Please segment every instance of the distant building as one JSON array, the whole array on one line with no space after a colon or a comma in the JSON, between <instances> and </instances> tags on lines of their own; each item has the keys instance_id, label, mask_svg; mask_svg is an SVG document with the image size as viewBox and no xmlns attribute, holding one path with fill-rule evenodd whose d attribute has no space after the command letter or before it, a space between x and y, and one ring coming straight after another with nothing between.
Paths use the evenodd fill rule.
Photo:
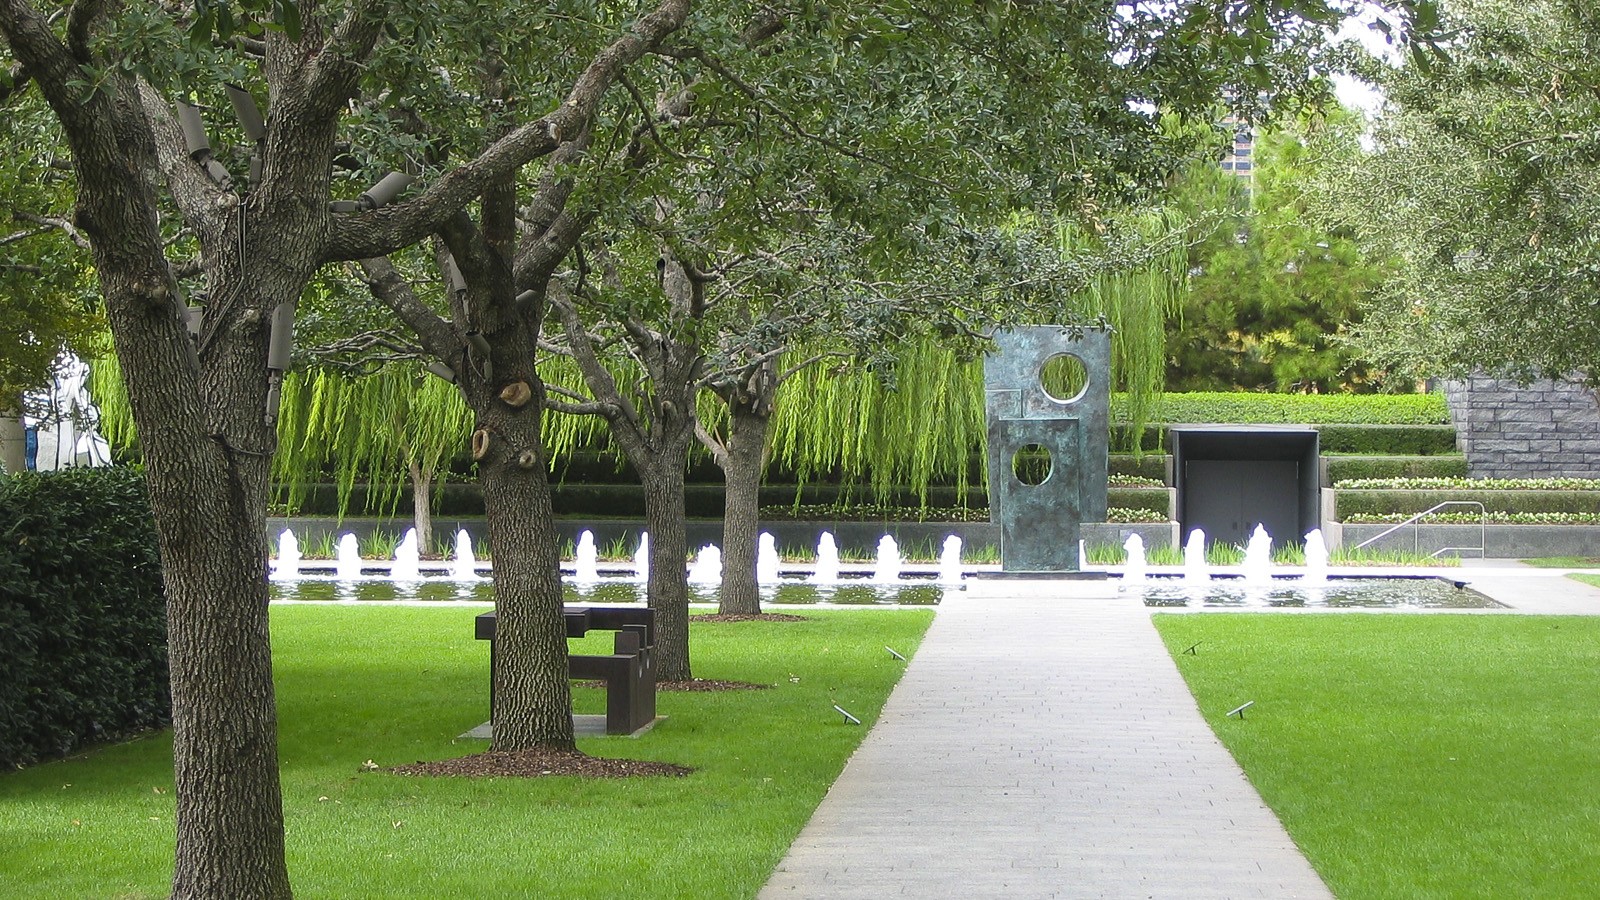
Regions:
<instances>
[{"instance_id":1,"label":"distant building","mask_svg":"<svg viewBox=\"0 0 1600 900\"><path fill-rule=\"evenodd\" d=\"M1222 123L1225 128L1231 128L1233 132L1232 141L1220 163L1222 170L1238 177L1246 182L1247 189L1253 185L1254 163L1253 157L1254 129L1249 123L1229 116Z\"/></svg>"}]
</instances>

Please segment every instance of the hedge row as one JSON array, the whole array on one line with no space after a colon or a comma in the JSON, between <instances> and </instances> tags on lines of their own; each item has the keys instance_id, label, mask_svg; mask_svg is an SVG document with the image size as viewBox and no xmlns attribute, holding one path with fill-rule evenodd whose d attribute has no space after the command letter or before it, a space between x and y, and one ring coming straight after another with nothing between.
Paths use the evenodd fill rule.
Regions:
<instances>
[{"instance_id":1,"label":"hedge row","mask_svg":"<svg viewBox=\"0 0 1600 900\"><path fill-rule=\"evenodd\" d=\"M1467 491L1490 490L1586 491L1600 491L1600 479L1565 477L1519 478L1502 479L1490 478L1475 479L1463 477L1397 477L1393 478L1373 478L1353 480L1340 486L1350 489L1399 490L1463 490Z\"/></svg>"},{"instance_id":2,"label":"hedge row","mask_svg":"<svg viewBox=\"0 0 1600 900\"><path fill-rule=\"evenodd\" d=\"M1468 471L1465 456L1351 457L1332 456L1325 458L1328 481L1335 486L1345 486L1346 482L1361 479L1442 478L1465 477Z\"/></svg>"},{"instance_id":3,"label":"hedge row","mask_svg":"<svg viewBox=\"0 0 1600 900\"><path fill-rule=\"evenodd\" d=\"M964 522L986 522L990 521L988 510L957 507L938 507L922 508L867 504L834 505L824 504L798 506L766 507L761 508L761 518L770 521L818 521L822 522L859 521ZM1165 513L1141 508L1113 507L1108 508L1106 522L1121 524L1152 523L1169 521Z\"/></svg>"},{"instance_id":4,"label":"hedge row","mask_svg":"<svg viewBox=\"0 0 1600 900\"><path fill-rule=\"evenodd\" d=\"M127 468L19 474L0 482L0 634L6 642L0 656L0 769L68 754L89 743L119 739L170 723L164 594L156 538L142 475Z\"/></svg>"},{"instance_id":5,"label":"hedge row","mask_svg":"<svg viewBox=\"0 0 1600 900\"><path fill-rule=\"evenodd\" d=\"M1476 513L1461 513L1443 512L1431 515L1419 520L1419 524L1438 525L1480 525L1480 520L1490 525L1600 525L1600 513L1542 513L1489 511L1483 519ZM1411 515L1395 513L1352 516L1345 520L1345 524L1396 524L1409 520Z\"/></svg>"},{"instance_id":6,"label":"hedge row","mask_svg":"<svg viewBox=\"0 0 1600 900\"><path fill-rule=\"evenodd\" d=\"M1373 456L1426 456L1456 453L1455 429L1448 425L1370 425L1324 424L1314 426L1320 433L1319 445L1323 453L1347 454ZM1141 445L1145 451L1158 451L1171 446L1166 425L1152 425L1144 432ZM1129 447L1130 436L1127 425L1112 425L1112 447Z\"/></svg>"},{"instance_id":7,"label":"hedge row","mask_svg":"<svg viewBox=\"0 0 1600 900\"><path fill-rule=\"evenodd\" d=\"M1352 517L1398 515L1404 518L1424 511L1446 501L1474 501L1482 503L1487 511L1506 513L1600 513L1600 491L1546 491L1524 490L1493 491L1459 490L1354 490L1336 489L1334 493L1336 518L1341 521L1352 521ZM1450 507L1449 512L1477 516L1476 509L1464 507Z\"/></svg>"},{"instance_id":8,"label":"hedge row","mask_svg":"<svg viewBox=\"0 0 1600 900\"><path fill-rule=\"evenodd\" d=\"M1434 394L1389 395L1319 395L1231 392L1166 393L1151 416L1154 421L1199 424L1332 424L1407 425L1450 424L1449 412L1443 396ZM1112 397L1112 419L1127 420L1125 394Z\"/></svg>"}]
</instances>

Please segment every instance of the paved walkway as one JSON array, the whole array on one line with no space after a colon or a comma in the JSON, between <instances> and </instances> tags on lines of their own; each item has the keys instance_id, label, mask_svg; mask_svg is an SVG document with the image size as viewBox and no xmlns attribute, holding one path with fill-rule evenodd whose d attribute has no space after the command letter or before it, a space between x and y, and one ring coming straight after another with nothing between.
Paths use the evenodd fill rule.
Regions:
<instances>
[{"instance_id":1,"label":"paved walkway","mask_svg":"<svg viewBox=\"0 0 1600 900\"><path fill-rule=\"evenodd\" d=\"M1331 897L1328 891L1203 720L1143 607L1110 583L969 582L969 590L948 596L882 715L761 893L761 898L951 897L1074 898ZM1488 559L1450 573L1511 607L1499 613L1600 614L1600 590L1510 561ZM1024 643L997 644L996 628L1028 636Z\"/></svg>"},{"instance_id":2,"label":"paved walkway","mask_svg":"<svg viewBox=\"0 0 1600 900\"><path fill-rule=\"evenodd\" d=\"M761 894L761 898L1044 897L1326 897L1330 894L1201 717L1142 604L1105 583L1091 588L988 582L1005 588L970 589L945 599L924 642L873 728ZM996 641L1001 631L1025 640Z\"/></svg>"}]
</instances>

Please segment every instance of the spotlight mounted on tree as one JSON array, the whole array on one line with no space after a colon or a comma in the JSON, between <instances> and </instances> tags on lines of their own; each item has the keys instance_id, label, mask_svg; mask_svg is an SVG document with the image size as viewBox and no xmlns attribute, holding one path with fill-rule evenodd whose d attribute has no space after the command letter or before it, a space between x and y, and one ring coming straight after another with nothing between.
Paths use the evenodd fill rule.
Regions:
<instances>
[{"instance_id":1,"label":"spotlight mounted on tree","mask_svg":"<svg viewBox=\"0 0 1600 900\"><path fill-rule=\"evenodd\" d=\"M392 201L414 181L413 176L392 170L367 191L362 193L357 200L335 200L330 203L330 208L333 212L346 213L375 210L383 207Z\"/></svg>"},{"instance_id":2,"label":"spotlight mounted on tree","mask_svg":"<svg viewBox=\"0 0 1600 900\"><path fill-rule=\"evenodd\" d=\"M264 423L268 425L275 425L281 400L281 384L284 376L291 364L295 310L294 303L285 301L279 304L273 309L270 326L267 362L269 380Z\"/></svg>"},{"instance_id":3,"label":"spotlight mounted on tree","mask_svg":"<svg viewBox=\"0 0 1600 900\"><path fill-rule=\"evenodd\" d=\"M447 256L444 263L443 269L448 288L452 295L461 296L468 292L468 286L453 256Z\"/></svg>"},{"instance_id":4,"label":"spotlight mounted on tree","mask_svg":"<svg viewBox=\"0 0 1600 900\"><path fill-rule=\"evenodd\" d=\"M360 195L357 202L367 209L376 209L381 208L391 202L413 182L413 176L401 172L391 171L369 190Z\"/></svg>"},{"instance_id":5,"label":"spotlight mounted on tree","mask_svg":"<svg viewBox=\"0 0 1600 900\"><path fill-rule=\"evenodd\" d=\"M225 189L231 186L231 177L225 168L216 160L207 135L200 109L184 101L176 101L176 113L186 146L192 159L203 168L212 180Z\"/></svg>"},{"instance_id":6,"label":"spotlight mounted on tree","mask_svg":"<svg viewBox=\"0 0 1600 900\"><path fill-rule=\"evenodd\" d=\"M248 139L256 145L256 151L251 155L249 165L249 177L252 184L259 182L262 171L262 157L266 135L266 127L263 116L252 94L241 86L226 83L225 88L238 120Z\"/></svg>"}]
</instances>

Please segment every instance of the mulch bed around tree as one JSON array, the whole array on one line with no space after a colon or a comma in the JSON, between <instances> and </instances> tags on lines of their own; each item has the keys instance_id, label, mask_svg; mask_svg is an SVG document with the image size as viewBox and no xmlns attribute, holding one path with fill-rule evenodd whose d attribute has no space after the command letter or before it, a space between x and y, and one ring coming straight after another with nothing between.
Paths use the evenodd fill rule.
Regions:
<instances>
[{"instance_id":1,"label":"mulch bed around tree","mask_svg":"<svg viewBox=\"0 0 1600 900\"><path fill-rule=\"evenodd\" d=\"M684 681L664 681L656 683L657 692L708 692L769 689L769 685L735 681L723 681L707 679L695 679Z\"/></svg>"},{"instance_id":2,"label":"mulch bed around tree","mask_svg":"<svg viewBox=\"0 0 1600 900\"><path fill-rule=\"evenodd\" d=\"M799 622L808 620L803 616L784 614L765 613L761 614L709 614L692 616L691 623L719 623L757 621L770 622Z\"/></svg>"},{"instance_id":3,"label":"mulch bed around tree","mask_svg":"<svg viewBox=\"0 0 1600 900\"><path fill-rule=\"evenodd\" d=\"M571 776L591 778L619 778L648 776L681 777L692 773L694 769L662 762L595 757L572 751L534 749L523 751L489 751L464 757L398 766L388 769L392 774L411 776L512 777L538 777Z\"/></svg>"}]
</instances>

